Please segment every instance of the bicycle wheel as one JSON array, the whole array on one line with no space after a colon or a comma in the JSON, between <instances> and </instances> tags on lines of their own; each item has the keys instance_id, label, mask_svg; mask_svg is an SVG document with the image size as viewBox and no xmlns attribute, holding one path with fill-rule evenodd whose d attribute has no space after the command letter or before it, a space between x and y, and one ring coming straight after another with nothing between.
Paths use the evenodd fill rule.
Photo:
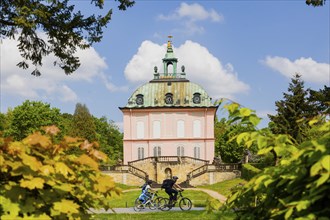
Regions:
<instances>
[{"instance_id":1,"label":"bicycle wheel","mask_svg":"<svg viewBox=\"0 0 330 220\"><path fill-rule=\"evenodd\" d=\"M158 206L159 209L163 211L167 211L171 209L171 208L168 203L169 203L169 199L167 198L164 198L160 199Z\"/></svg>"},{"instance_id":2,"label":"bicycle wheel","mask_svg":"<svg viewBox=\"0 0 330 220\"><path fill-rule=\"evenodd\" d=\"M154 203L156 204L156 208L160 209L160 201L164 198L160 197L156 197L158 198L154 199Z\"/></svg>"},{"instance_id":3,"label":"bicycle wheel","mask_svg":"<svg viewBox=\"0 0 330 220\"><path fill-rule=\"evenodd\" d=\"M144 207L143 203L141 203L143 202L139 200L139 199L138 197L135 201L133 209L138 212L142 210Z\"/></svg>"},{"instance_id":4,"label":"bicycle wheel","mask_svg":"<svg viewBox=\"0 0 330 220\"><path fill-rule=\"evenodd\" d=\"M156 200L150 200L149 199L148 204L149 209L154 210L158 207L158 204Z\"/></svg>"},{"instance_id":5,"label":"bicycle wheel","mask_svg":"<svg viewBox=\"0 0 330 220\"><path fill-rule=\"evenodd\" d=\"M187 211L191 209L192 205L192 203L190 199L189 198L185 198L185 197L181 199L179 203L179 206L182 211Z\"/></svg>"}]
</instances>

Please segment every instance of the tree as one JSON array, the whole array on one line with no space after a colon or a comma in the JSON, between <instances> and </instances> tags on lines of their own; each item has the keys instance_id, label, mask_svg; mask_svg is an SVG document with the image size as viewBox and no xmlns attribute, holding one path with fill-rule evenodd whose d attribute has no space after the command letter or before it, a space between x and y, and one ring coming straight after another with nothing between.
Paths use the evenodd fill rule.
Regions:
<instances>
[{"instance_id":1,"label":"tree","mask_svg":"<svg viewBox=\"0 0 330 220\"><path fill-rule=\"evenodd\" d=\"M223 162L228 163L235 163L239 162L243 159L245 152L244 147L241 145L237 144L237 143L234 139L234 137L243 132L253 130L253 129L239 123L230 124L224 117L220 121L216 121L215 126L215 143L216 155L218 154L220 155Z\"/></svg>"},{"instance_id":2,"label":"tree","mask_svg":"<svg viewBox=\"0 0 330 220\"><path fill-rule=\"evenodd\" d=\"M6 115L0 112L0 131L3 131L6 127L7 122L6 117Z\"/></svg>"},{"instance_id":3,"label":"tree","mask_svg":"<svg viewBox=\"0 0 330 220\"><path fill-rule=\"evenodd\" d=\"M308 101L309 101L312 108L311 112L314 112L314 115L324 115L329 116L330 114L330 87L324 85L324 89L320 89L319 91L311 90L313 89L308 89L309 94Z\"/></svg>"},{"instance_id":4,"label":"tree","mask_svg":"<svg viewBox=\"0 0 330 220\"><path fill-rule=\"evenodd\" d=\"M11 113L9 121L9 126L7 130L5 130L5 135L13 137L16 140L21 140L30 134L41 129L43 126L54 125L59 125L61 120L60 115L60 110L57 108L51 108L50 104L46 104L39 101L32 101L26 100L23 104L14 108Z\"/></svg>"},{"instance_id":5,"label":"tree","mask_svg":"<svg viewBox=\"0 0 330 220\"><path fill-rule=\"evenodd\" d=\"M259 123L260 119L255 115L253 111L247 108L240 108L240 113L235 113L228 115L228 118L222 118L219 122L216 118L214 131L215 135L215 155L220 155L222 160L227 163L236 163L242 160L245 153L254 153L256 150L253 145L248 151L241 145L235 141L235 137L240 133L248 131L252 131L256 129L255 125ZM239 104L227 99L220 99L215 104L220 106L223 105L222 109L227 109L229 112L234 111L236 107L240 107ZM247 118L251 118L251 120L256 124L247 123L248 120L237 117L238 114L244 114Z\"/></svg>"},{"instance_id":6,"label":"tree","mask_svg":"<svg viewBox=\"0 0 330 220\"><path fill-rule=\"evenodd\" d=\"M273 151L281 158L280 163L276 166L269 167L263 170L246 184L240 188L229 197L224 207L228 210L237 210L237 219L329 219L330 213L330 209L327 205L329 200L330 188L330 129L329 131L330 122L317 118L309 120L309 125L313 131L319 135L317 137L305 140L301 143L293 142L289 136L285 134L276 134L268 133L258 130L251 132L245 132L238 135L236 141L248 148L254 143L258 145L258 154L262 155L267 153ZM243 114L239 115L239 109L235 107L231 114L235 113L237 118L247 118Z\"/></svg>"},{"instance_id":7,"label":"tree","mask_svg":"<svg viewBox=\"0 0 330 220\"><path fill-rule=\"evenodd\" d=\"M75 137L78 137L86 139L91 142L95 141L97 140L96 133L96 128L93 117L90 113L86 105L79 103L77 103L73 117L72 126L72 130L70 134L71 135Z\"/></svg>"},{"instance_id":8,"label":"tree","mask_svg":"<svg viewBox=\"0 0 330 220\"><path fill-rule=\"evenodd\" d=\"M291 81L289 85L288 92L290 93L283 93L284 100L277 101L275 102L277 114L275 115L268 115L272 123L270 125L271 130L276 134L289 134L294 139L300 143L305 137L304 133L307 126L306 122L302 119L305 119L311 117L311 107L307 99L307 92L304 88L304 83L301 79L301 77L299 74L295 74Z\"/></svg>"},{"instance_id":9,"label":"tree","mask_svg":"<svg viewBox=\"0 0 330 220\"><path fill-rule=\"evenodd\" d=\"M79 58L74 55L78 48L83 49L89 48L93 43L98 42L102 39L103 30L110 21L112 13L111 8L104 16L100 15L83 16L80 11L76 11L74 4L69 4L69 0L19 0L15 1L9 0L1 0L0 7L0 24L1 30L0 38L14 38L18 34L18 48L22 56L23 60L16 65L26 70L29 66L27 61L31 61L36 68L31 74L37 76L41 74L37 67L42 65L42 58L52 53L60 60L53 63L64 70L65 74L70 74L76 70L80 65ZM120 4L118 5L119 10L124 10L134 5L134 1L128 0L118 0ZM104 0L90 0L98 9L103 9L104 4ZM47 35L47 39L40 36L43 31Z\"/></svg>"},{"instance_id":10,"label":"tree","mask_svg":"<svg viewBox=\"0 0 330 220\"><path fill-rule=\"evenodd\" d=\"M309 5L311 5L315 7L319 6L323 6L324 5L326 0L306 0L306 4Z\"/></svg>"},{"instance_id":11,"label":"tree","mask_svg":"<svg viewBox=\"0 0 330 220\"><path fill-rule=\"evenodd\" d=\"M99 169L99 161L106 161L106 155L95 149L95 145L83 140L77 138L67 137L63 138L59 143L54 143L55 137L60 130L54 126L45 127L45 134L43 135L39 132L30 135L21 141L11 141L0 136L0 213L1 219L38 219L42 220L59 219L92 219L92 214L89 209L110 209L109 199L115 193L119 194L120 190L116 188L113 179L109 176L102 174ZM82 153L78 156L66 153L73 147L78 147Z\"/></svg>"},{"instance_id":12,"label":"tree","mask_svg":"<svg viewBox=\"0 0 330 220\"><path fill-rule=\"evenodd\" d=\"M112 122L114 121L108 121L108 119L104 116L100 118L98 118L94 117L94 122L96 126L97 138L97 140L100 146L100 150L106 154L107 154L109 159L110 159L110 164L116 164L118 160L122 160L123 158L123 135L119 130L117 126Z\"/></svg>"}]
</instances>

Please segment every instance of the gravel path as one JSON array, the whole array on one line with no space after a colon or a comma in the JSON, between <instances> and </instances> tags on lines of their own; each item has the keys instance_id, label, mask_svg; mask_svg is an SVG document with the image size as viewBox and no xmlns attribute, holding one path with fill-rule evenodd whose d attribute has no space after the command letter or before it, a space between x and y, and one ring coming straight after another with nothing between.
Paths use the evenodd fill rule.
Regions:
<instances>
[{"instance_id":1,"label":"gravel path","mask_svg":"<svg viewBox=\"0 0 330 220\"><path fill-rule=\"evenodd\" d=\"M134 213L153 212L158 212L162 211L157 209L155 210L151 210L148 208L144 209L139 212L137 212L132 208L134 207L130 207L128 208L114 208L111 210L106 210L102 209L98 210L91 209L90 212L97 214L104 213L126 213L130 214ZM212 197L219 200L219 201L223 203L225 202L227 198L224 196L215 191L207 189L199 188L185 188L185 190L203 191ZM194 207L190 209L193 210L205 210L205 207ZM135 189L133 189L123 190L123 192L135 191L142 190L139 188ZM180 211L182 210L178 207L174 207L169 211Z\"/></svg>"}]
</instances>

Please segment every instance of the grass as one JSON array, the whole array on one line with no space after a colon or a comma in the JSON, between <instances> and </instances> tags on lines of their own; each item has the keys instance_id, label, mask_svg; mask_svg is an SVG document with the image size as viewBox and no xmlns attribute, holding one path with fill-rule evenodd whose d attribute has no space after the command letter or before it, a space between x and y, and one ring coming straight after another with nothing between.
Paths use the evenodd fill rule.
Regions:
<instances>
[{"instance_id":1,"label":"grass","mask_svg":"<svg viewBox=\"0 0 330 220\"><path fill-rule=\"evenodd\" d=\"M133 214L99 214L97 215L92 219L97 220L136 220L140 219L147 220L167 220L171 219L186 220L216 220L221 219L226 220L230 220L234 219L235 215L234 213L225 213L227 214L219 213L207 213L204 211L185 211L187 212L179 211L166 211L162 212L145 213Z\"/></svg>"},{"instance_id":2,"label":"grass","mask_svg":"<svg viewBox=\"0 0 330 220\"><path fill-rule=\"evenodd\" d=\"M227 197L229 196L231 192L231 188L232 188L237 185L241 183L246 184L244 183L248 182L243 179L239 178L235 178L235 179L223 181L223 182L216 183L211 185L199 186L197 187L199 188L203 188L212 190L217 192Z\"/></svg>"},{"instance_id":3,"label":"grass","mask_svg":"<svg viewBox=\"0 0 330 220\"><path fill-rule=\"evenodd\" d=\"M135 189L141 187L139 186L130 186L123 184L119 183L115 183L115 185L123 190L131 189Z\"/></svg>"},{"instance_id":4,"label":"grass","mask_svg":"<svg viewBox=\"0 0 330 220\"><path fill-rule=\"evenodd\" d=\"M113 208L118 208L133 207L135 199L140 195L141 191L142 190L136 190L138 191L133 191L125 192L120 195L119 196L115 194L113 196L110 201L110 206ZM211 197L207 194L203 192L199 191L193 191L187 190L183 192L183 196L188 197L192 202L194 207L202 207L206 206L206 201ZM158 191L158 196L164 197L168 198L168 196L163 189Z\"/></svg>"}]
</instances>

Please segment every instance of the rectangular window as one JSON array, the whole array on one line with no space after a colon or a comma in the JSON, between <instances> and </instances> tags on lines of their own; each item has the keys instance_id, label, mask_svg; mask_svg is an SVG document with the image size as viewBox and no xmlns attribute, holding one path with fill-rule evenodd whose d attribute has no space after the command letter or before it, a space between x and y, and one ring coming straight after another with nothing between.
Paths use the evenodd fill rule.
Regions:
<instances>
[{"instance_id":1,"label":"rectangular window","mask_svg":"<svg viewBox=\"0 0 330 220\"><path fill-rule=\"evenodd\" d=\"M157 146L153 148L154 156L155 157L161 156L161 147L159 146Z\"/></svg>"},{"instance_id":2,"label":"rectangular window","mask_svg":"<svg viewBox=\"0 0 330 220\"><path fill-rule=\"evenodd\" d=\"M185 122L183 120L179 120L178 122L177 120L177 137L181 138L184 137L185 131Z\"/></svg>"},{"instance_id":3,"label":"rectangular window","mask_svg":"<svg viewBox=\"0 0 330 220\"><path fill-rule=\"evenodd\" d=\"M137 124L137 128L136 126L137 130L137 139L143 139L144 137L144 122L142 121L138 121Z\"/></svg>"},{"instance_id":4,"label":"rectangular window","mask_svg":"<svg viewBox=\"0 0 330 220\"><path fill-rule=\"evenodd\" d=\"M153 124L153 138L160 138L161 126L160 121L154 121Z\"/></svg>"},{"instance_id":5,"label":"rectangular window","mask_svg":"<svg viewBox=\"0 0 330 220\"><path fill-rule=\"evenodd\" d=\"M199 160L200 156L200 148L198 147L194 147L194 158L198 158Z\"/></svg>"},{"instance_id":6,"label":"rectangular window","mask_svg":"<svg viewBox=\"0 0 330 220\"><path fill-rule=\"evenodd\" d=\"M201 121L199 120L194 120L193 123L193 137L201 137Z\"/></svg>"},{"instance_id":7,"label":"rectangular window","mask_svg":"<svg viewBox=\"0 0 330 220\"><path fill-rule=\"evenodd\" d=\"M138 150L138 157L139 161L140 159L144 159L144 148L143 147L139 147Z\"/></svg>"},{"instance_id":8,"label":"rectangular window","mask_svg":"<svg viewBox=\"0 0 330 220\"><path fill-rule=\"evenodd\" d=\"M184 156L184 147L183 146L179 146L178 148L177 146L177 156Z\"/></svg>"}]
</instances>

